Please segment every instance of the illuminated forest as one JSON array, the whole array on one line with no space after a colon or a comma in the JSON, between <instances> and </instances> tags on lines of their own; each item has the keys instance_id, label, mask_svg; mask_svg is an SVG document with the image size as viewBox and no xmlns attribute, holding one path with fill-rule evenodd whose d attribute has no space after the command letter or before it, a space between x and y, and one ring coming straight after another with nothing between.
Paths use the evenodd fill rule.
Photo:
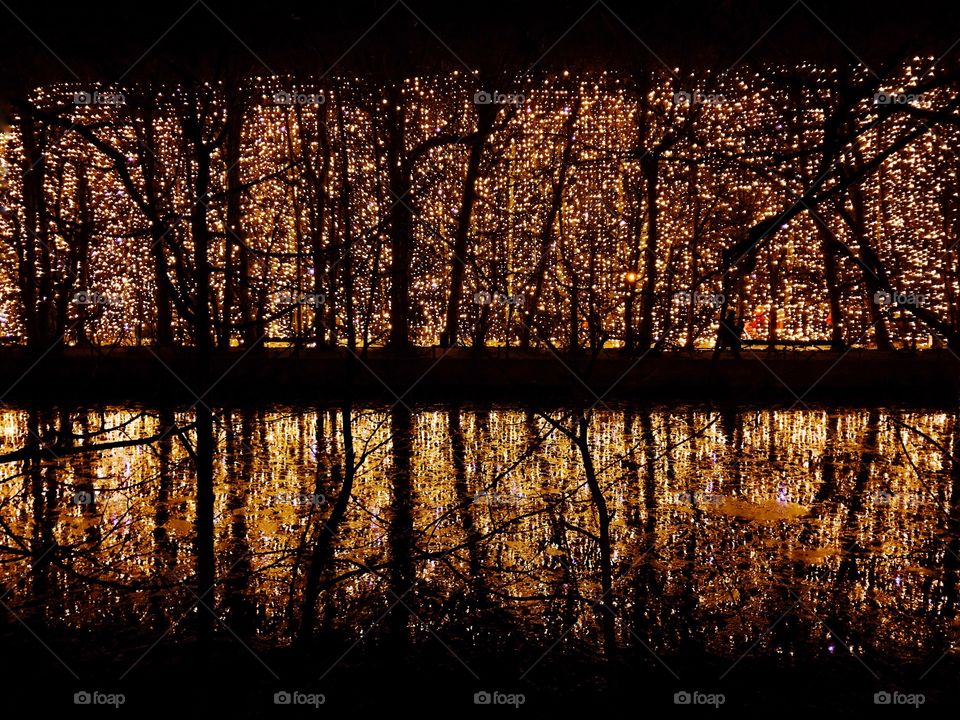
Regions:
<instances>
[{"instance_id":1,"label":"illuminated forest","mask_svg":"<svg viewBox=\"0 0 960 720\"><path fill-rule=\"evenodd\" d=\"M99 87L71 83L43 86L19 102L0 141L0 330L4 343L45 350L58 344L247 347L257 344L306 347L505 346L562 348L691 349L713 345L721 312L733 309L748 339L884 348L955 345L960 329L960 209L956 191L960 143L957 74L919 56L880 79L863 66L765 65L720 73L671 71L508 74L494 78L457 71L387 83L361 77L249 77L243 80Z\"/></svg>"},{"instance_id":2,"label":"illuminated forest","mask_svg":"<svg viewBox=\"0 0 960 720\"><path fill-rule=\"evenodd\" d=\"M168 426L178 425L193 436L191 412L107 409L76 414L5 410L0 416L0 442L9 449L0 460L22 466L24 481L0 489L1 583L17 588L16 607L31 623L61 641L71 628L102 638L123 625L181 640L216 625L212 613L190 614L199 596L183 592L205 561L215 559L217 590L204 599L234 636L250 644L319 642L307 663L329 673L350 634L369 632L423 647L439 633L463 664L449 663L457 681L500 665L542 675L543 642L561 641L546 666L586 653L614 657L636 651L644 671L669 682L677 653L700 647L731 662L749 648L765 656L794 651L826 664L849 652L875 668L884 659L912 662L958 639L958 466L947 455L960 449L960 423L955 413L873 410L720 412L630 407L599 410L570 436L568 419L533 411L450 407L415 411L378 406L310 411L287 407L217 412L217 454L203 471ZM29 451L30 438L53 432L77 441L44 458ZM138 648L110 659L118 673L151 673ZM791 596L803 604L773 635L764 631ZM197 471L216 489L207 507L194 498ZM733 676L748 683L752 672L739 666ZM333 697L341 690L329 681L321 687ZM665 671L649 653L667 658Z\"/></svg>"},{"instance_id":3,"label":"illuminated forest","mask_svg":"<svg viewBox=\"0 0 960 720\"><path fill-rule=\"evenodd\" d=\"M0 0L0 675L6 683L0 714L85 716L274 718L350 714L468 717L479 706L557 717L628 713L671 717L697 706L748 719L762 714L867 717L887 706L957 709L960 656L960 13L944 0L889 5L821 0L713 0L655 4L604 0L461 3L403 0L316 3L305 0L52 3Z\"/></svg>"}]
</instances>

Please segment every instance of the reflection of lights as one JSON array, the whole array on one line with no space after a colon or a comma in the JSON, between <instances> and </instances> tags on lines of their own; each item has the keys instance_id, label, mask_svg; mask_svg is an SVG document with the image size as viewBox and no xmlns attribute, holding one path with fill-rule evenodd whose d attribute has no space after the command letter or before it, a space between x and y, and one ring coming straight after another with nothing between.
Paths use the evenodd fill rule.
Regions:
<instances>
[{"instance_id":1,"label":"reflection of lights","mask_svg":"<svg viewBox=\"0 0 960 720\"><path fill-rule=\"evenodd\" d=\"M890 415L881 412L755 411L707 428L712 414L691 408L645 411L596 412L589 436L597 467L616 467L629 452L652 473L629 483L612 471L603 484L611 516L612 558L625 573L622 588L645 582L661 591L644 596L645 612L670 614L679 595L696 598L699 622L722 623L730 632L708 634L712 651L737 651L769 627L771 607L781 600L784 578L793 583L813 617L838 603L854 625L870 620L873 640L893 653L916 650L950 624L934 610L941 601L926 574L943 570L943 526L938 507L869 502L857 519L858 545L864 549L846 557L850 517L843 496L818 499L829 466L834 488L863 482L867 498L882 491L898 496L925 493L923 478L944 471L941 449L904 437L914 464L892 460L900 445ZM505 613L543 617L551 603L526 599L549 597L556 587L556 559L543 549L561 547L571 567L582 568L569 589L588 594L598 583L597 513L585 490L582 462L566 437L554 435L533 446L523 410L497 409L460 413L458 426L464 455L462 465L455 464L450 416L445 411L421 410L412 415L409 437L399 438L415 484L405 538L416 557L435 555L436 563L417 563L440 604L462 592L471 561L461 550L467 546L484 569L484 583ZM44 503L11 482L0 486L0 527L27 537L59 500L91 477L97 477L97 513L61 514L47 530L58 546L82 548L63 562L91 563L109 579L159 584L158 594L190 577L192 562L156 563L174 542L188 547L195 531L195 476L184 444L170 441L135 455L121 446L45 462L43 471L58 479ZM338 413L279 408L264 412L235 410L224 416L214 477L217 552L262 558L244 586L266 619L286 618L298 545L317 518L311 504L277 500L315 494L317 480L344 462ZM354 442L372 450L359 467L344 527L337 533L334 550L343 567L392 561L397 453L387 422L391 412L375 407L354 411ZM157 593L126 593L107 584L69 593L68 610L55 622L96 624L137 609ZM102 426L116 428L97 440L106 442L158 434L160 418L107 408L103 414L72 412L64 432ZM326 597L347 624L388 594L377 573L350 573ZM8 409L0 412L0 446L16 449L30 440L31 412ZM901 420L935 438L949 437L954 419L944 413L911 413ZM0 581L12 584L30 565L31 557L0 549ZM793 502L818 511L800 515L767 512L787 488ZM637 569L636 549L650 537L657 542L656 563ZM91 546L92 536L120 521L125 532ZM812 629L806 637L818 654L829 640ZM869 572L842 570L842 560L869 566ZM641 428L648 428L654 441L637 445ZM626 613L637 609L629 593L621 595ZM465 529L463 512L470 512L475 536ZM179 412L173 421L186 426L190 417ZM556 511L548 502L569 495ZM264 631L283 633L280 621ZM703 568L722 568L723 579ZM865 445L875 431L876 448ZM663 457L662 446L677 448ZM0 539L0 548L18 547ZM900 636L907 620L910 636ZM811 454L821 461L804 465Z\"/></svg>"}]
</instances>

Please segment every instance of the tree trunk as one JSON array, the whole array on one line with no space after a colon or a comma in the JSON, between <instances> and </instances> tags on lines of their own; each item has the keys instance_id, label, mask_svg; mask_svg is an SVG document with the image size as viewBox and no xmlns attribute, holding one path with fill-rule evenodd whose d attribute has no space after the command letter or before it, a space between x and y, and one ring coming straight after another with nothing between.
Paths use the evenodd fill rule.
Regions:
<instances>
[{"instance_id":1,"label":"tree trunk","mask_svg":"<svg viewBox=\"0 0 960 720\"><path fill-rule=\"evenodd\" d=\"M389 143L387 150L389 193L387 200L391 205L388 219L391 259L389 272L391 284L390 295L390 323L389 346L394 349L403 349L411 347L410 326L410 279L412 252L412 223L409 194L411 183L404 146L405 138L404 115L401 108L402 92L397 87L388 95Z\"/></svg>"},{"instance_id":2,"label":"tree trunk","mask_svg":"<svg viewBox=\"0 0 960 720\"><path fill-rule=\"evenodd\" d=\"M239 98L233 98L227 116L226 137L224 147L224 161L227 167L226 208L226 226L224 254L224 285L222 309L222 322L218 335L218 343L221 348L229 348L232 333L234 298L239 309L242 329L241 336L246 345L250 328L245 324L249 315L249 299L247 295L247 276L237 271L247 269L240 267L239 256L244 250L244 239L242 226L240 149L243 124L243 108ZM237 251L237 262L234 258L234 245Z\"/></svg>"},{"instance_id":3,"label":"tree trunk","mask_svg":"<svg viewBox=\"0 0 960 720\"><path fill-rule=\"evenodd\" d=\"M877 349L888 351L892 348L885 318L876 300L878 292L882 292L882 282L879 277L883 272L879 259L867 235L866 228L865 203L860 185L852 185L848 190L853 212L846 215L858 246L858 253L861 264L864 298L871 326L873 327Z\"/></svg>"},{"instance_id":4,"label":"tree trunk","mask_svg":"<svg viewBox=\"0 0 960 720\"><path fill-rule=\"evenodd\" d=\"M202 354L209 350L211 343L210 297L211 291L210 281L211 271L209 260L210 233L207 221L207 206L210 183L210 167L211 161L209 150L202 139L203 127L202 119L198 118L190 124L190 141L194 151L195 173L193 186L194 202L191 212L191 223L193 246L194 273L196 292L194 307L194 336L195 346Z\"/></svg>"},{"instance_id":5,"label":"tree trunk","mask_svg":"<svg viewBox=\"0 0 960 720\"><path fill-rule=\"evenodd\" d=\"M659 243L659 212L657 203L659 174L659 159L655 154L647 152L640 161L645 183L648 224L647 225L647 240L644 252L644 283L641 295L642 304L640 325L637 336L637 346L639 350L647 350L653 342L653 314L656 295L657 273L657 254Z\"/></svg>"},{"instance_id":6,"label":"tree trunk","mask_svg":"<svg viewBox=\"0 0 960 720\"><path fill-rule=\"evenodd\" d=\"M49 235L45 218L45 196L46 158L44 152L45 139L36 122L24 121L21 126L24 156L23 189L24 219L21 236L22 250L19 259L19 275L21 296L24 304L24 316L28 347L35 352L46 352L53 338L51 330L52 291L50 279Z\"/></svg>"},{"instance_id":7,"label":"tree trunk","mask_svg":"<svg viewBox=\"0 0 960 720\"><path fill-rule=\"evenodd\" d=\"M352 352L357 346L356 315L354 297L355 278L354 273L353 224L350 203L351 187L343 105L342 99L338 104L337 117L337 131L339 140L337 157L340 180L339 208L341 224L343 229L341 270L342 284L344 291L344 311L346 320L347 346ZM335 318L331 318L330 322L335 322Z\"/></svg>"},{"instance_id":8,"label":"tree trunk","mask_svg":"<svg viewBox=\"0 0 960 720\"><path fill-rule=\"evenodd\" d=\"M485 143L490 134L496 115L496 104L476 105L478 112L478 129L477 136L470 145L466 174L462 191L453 251L450 283L445 326L440 343L444 347L457 346L459 338L460 310L465 272L465 259L467 255L473 208L476 200L476 184L479 177L480 164ZM488 292L496 288L486 288Z\"/></svg>"},{"instance_id":9,"label":"tree trunk","mask_svg":"<svg viewBox=\"0 0 960 720\"><path fill-rule=\"evenodd\" d=\"M538 259L532 280L534 287L530 300L524 302L522 317L523 321L520 331L519 346L524 349L529 348L534 330L539 318L539 305L542 298L553 236L553 228L562 206L564 192L570 169L575 130L581 107L580 96L565 121L563 131L563 146L556 180L553 185L551 202L540 235Z\"/></svg>"},{"instance_id":10,"label":"tree trunk","mask_svg":"<svg viewBox=\"0 0 960 720\"><path fill-rule=\"evenodd\" d=\"M842 351L845 347L844 333L845 321L843 313L837 259L834 249L838 242L825 220L818 212L810 212L811 216L818 230L821 240L821 250L824 263L825 280L827 289L831 320L831 348L836 351Z\"/></svg>"},{"instance_id":11,"label":"tree trunk","mask_svg":"<svg viewBox=\"0 0 960 720\"><path fill-rule=\"evenodd\" d=\"M159 349L173 346L173 314L170 293L170 282L168 277L165 244L168 240L167 235L172 229L161 217L159 180L157 176L154 116L150 110L146 110L142 116L142 126L145 134L138 135L140 147L139 158L144 180L143 200L150 224L151 253L153 264L155 317L154 342Z\"/></svg>"}]
</instances>

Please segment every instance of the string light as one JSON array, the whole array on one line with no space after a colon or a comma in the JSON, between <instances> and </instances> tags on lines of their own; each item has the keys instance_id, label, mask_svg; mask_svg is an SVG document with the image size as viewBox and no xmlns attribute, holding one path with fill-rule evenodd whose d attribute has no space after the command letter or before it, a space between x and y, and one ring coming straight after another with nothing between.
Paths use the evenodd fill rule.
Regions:
<instances>
[{"instance_id":1,"label":"string light","mask_svg":"<svg viewBox=\"0 0 960 720\"><path fill-rule=\"evenodd\" d=\"M496 109L501 122L484 144L471 219L459 336L468 338L485 312L488 344L517 343L523 315L515 306L537 297L538 326L554 341L566 341L570 326L600 329L614 346L625 336L625 303L644 284L650 230L643 162L656 153L658 230L654 334L676 345L713 343L717 317L715 306L694 301L692 311L674 300L720 263L723 251L755 224L788 208L817 173L818 154L804 152L821 141L829 97L838 71L804 64L790 70L805 79L804 91L793 91L770 69L686 77L682 91L666 72L638 90L632 78L612 73L577 78L568 71L488 92L522 100ZM409 78L394 96L366 80L343 78L314 85L284 77L252 78L238 91L246 95L239 152L239 191L226 185L231 162L222 143L213 152L207 218L214 240L210 252L214 315L223 306L227 239L239 239L248 249L245 289L265 320L268 337L310 336L315 313L325 313L341 334L346 325L344 242L348 228L338 204L347 196L354 309L358 331L377 343L388 337L390 246L386 221L397 199L390 195L387 106L399 98L406 154L436 135L467 136L476 130L475 78L457 75ZM54 276L68 275L71 257L64 227L91 213L90 257L77 287L109 300L94 307L70 304L71 319L84 314L86 335L95 342L130 344L153 337L155 282L148 222L121 182L110 160L69 127L48 133L44 202L57 213L45 221ZM950 318L960 292L951 264L951 239L956 221L956 130L937 126L891 157L859 186L863 236L902 290L923 298L926 310ZM138 146L134 127L145 127L134 100L145 88L102 89L65 84L36 89L30 101L43 110L66 107L65 120L97 127L97 136L127 157L133 180L142 187L144 152L154 154L163 211L170 219L167 271L176 280L174 244L191 258L192 162L181 114L198 89L166 87L155 90L151 151ZM807 212L786 223L760 250L732 300L751 337L810 341L828 338L833 326L820 230ZM409 195L399 200L412 208L411 341L434 345L444 330L452 256L469 147L462 141L433 146L413 168ZM9 239L23 219L24 140L16 127L0 136L0 234ZM873 341L871 304L858 265L842 257L837 264L836 288L847 340ZM0 251L0 325L7 338L23 338L25 331L14 243L6 242ZM900 114L863 131L842 163L867 162L909 126ZM931 343L929 330L889 304L881 308L893 339L922 345ZM225 87L211 82L201 88L213 101L204 131L211 138L233 110ZM928 75L917 58L882 93L896 103ZM824 214L830 231L857 254L861 239L832 211ZM240 227L226 228L226 197L240 192ZM314 293L321 286L326 301L283 312L288 299ZM472 300L480 293L501 293L518 301L485 306ZM867 97L858 117L865 126L884 109ZM573 129L570 164L560 182L566 127ZM548 254L543 289L536 293L543 233ZM908 99L918 107L937 107L937 90ZM187 323L174 313L176 340L190 343ZM697 289L700 294L723 292L717 277ZM548 229L553 192L562 186L562 197ZM326 261L315 268L312 243L319 242ZM783 166L764 161L764 156L793 158ZM243 321L234 300L230 321ZM326 213L313 212L322 197Z\"/></svg>"}]
</instances>

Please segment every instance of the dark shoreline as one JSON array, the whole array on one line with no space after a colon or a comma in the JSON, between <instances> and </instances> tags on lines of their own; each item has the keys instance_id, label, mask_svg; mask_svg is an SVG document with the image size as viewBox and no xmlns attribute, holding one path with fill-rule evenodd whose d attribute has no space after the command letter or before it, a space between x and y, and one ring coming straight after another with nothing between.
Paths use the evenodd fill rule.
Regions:
<instances>
[{"instance_id":1,"label":"dark shoreline","mask_svg":"<svg viewBox=\"0 0 960 720\"><path fill-rule=\"evenodd\" d=\"M436 641L396 646L374 632L371 638L350 648L357 640L339 636L304 650L265 647L251 638L241 640L224 635L207 644L195 641L166 639L150 651L151 639L108 656L94 651L80 652L64 638L50 639L59 657L81 674L77 680L33 638L12 639L10 647L29 662L0 664L15 691L4 703L8 710L30 709L31 694L23 689L42 691L49 706L82 717L156 717L182 714L185 708L236 718L319 717L336 711L417 709L438 713L453 710L460 717L487 717L506 712L515 717L587 709L611 711L640 707L666 717L713 714L760 717L788 706L833 717L862 716L879 709L873 700L876 692L923 693L923 705L895 708L912 716L960 706L951 686L959 667L951 655L903 663L871 656L865 661L846 653L830 658L808 657L791 661L763 656L721 657L698 651L652 655L642 647L623 648L614 659L570 656L558 648L524 674L546 648L516 652L466 652L454 640L450 650ZM283 708L273 702L274 694L283 690L324 695L321 707ZM124 693L124 706L101 708L74 705L74 692ZM519 707L476 707L473 694L484 690L525 696ZM723 693L723 704L718 707L685 707L674 702L676 692Z\"/></svg>"},{"instance_id":2,"label":"dark shoreline","mask_svg":"<svg viewBox=\"0 0 960 720\"><path fill-rule=\"evenodd\" d=\"M345 399L397 401L476 401L566 403L625 400L635 402L722 400L737 403L781 403L800 406L808 402L866 404L899 403L954 407L960 397L960 358L946 350L885 353L871 350L754 352L747 349L739 361L726 354L714 365L709 352L680 352L634 356L607 350L594 360L590 355L555 355L549 352L493 349L483 355L464 349L420 348L403 354L377 348L357 358L346 351L253 349L212 353L207 368L194 351L130 348L96 351L73 348L39 357L17 348L0 350L0 398L4 402L105 402L192 403L199 395L207 402L338 402Z\"/></svg>"}]
</instances>

